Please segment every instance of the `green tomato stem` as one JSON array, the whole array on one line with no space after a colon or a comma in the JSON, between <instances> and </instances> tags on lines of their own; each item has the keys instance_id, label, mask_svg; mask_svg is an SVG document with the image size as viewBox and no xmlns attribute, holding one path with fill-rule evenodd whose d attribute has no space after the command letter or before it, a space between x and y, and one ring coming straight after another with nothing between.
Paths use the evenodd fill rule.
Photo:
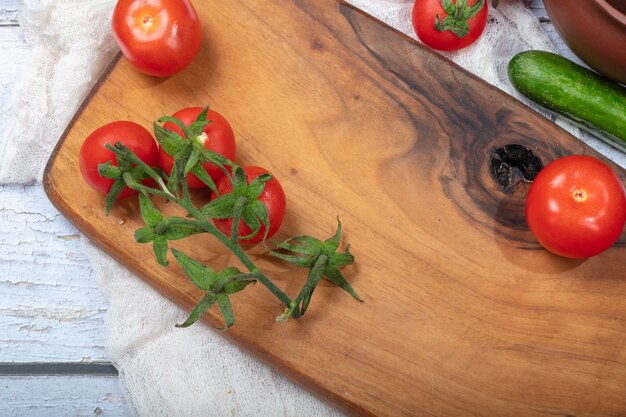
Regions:
<instances>
[{"instance_id":1,"label":"green tomato stem","mask_svg":"<svg viewBox=\"0 0 626 417\"><path fill-rule=\"evenodd\" d=\"M234 275L230 277L224 282L217 283L213 288L213 292L217 294L222 292L225 286L233 282L238 281L255 281L259 278L257 273L243 273L241 274Z\"/></svg>"},{"instance_id":2,"label":"green tomato stem","mask_svg":"<svg viewBox=\"0 0 626 417\"><path fill-rule=\"evenodd\" d=\"M307 292L314 288L321 279L328 262L328 256L324 254L320 254L315 263L311 269L308 276L307 281L294 301L298 304L302 301Z\"/></svg>"},{"instance_id":3,"label":"green tomato stem","mask_svg":"<svg viewBox=\"0 0 626 417\"><path fill-rule=\"evenodd\" d=\"M123 179L128 187L134 190L144 192L155 195L163 197L177 203L180 203L180 200L174 196L168 191L167 192L157 189L150 187L145 186L137 182L132 176L131 172L124 172L123 175Z\"/></svg>"},{"instance_id":4,"label":"green tomato stem","mask_svg":"<svg viewBox=\"0 0 626 417\"><path fill-rule=\"evenodd\" d=\"M209 221L193 204L190 199L188 184L184 176L182 180L183 195L183 199L175 199L176 203L184 209L198 221L195 224L213 236L231 251L242 263L249 271L250 273L255 274L258 280L262 284L288 308L291 303L291 299L281 290L266 276L261 272L243 250L237 240L233 241Z\"/></svg>"},{"instance_id":5,"label":"green tomato stem","mask_svg":"<svg viewBox=\"0 0 626 417\"><path fill-rule=\"evenodd\" d=\"M235 255L249 271L257 276L258 280L262 284L287 307L291 306L291 299L266 276L256 266L243 250L238 242L231 242L230 238L224 234L211 223L205 217L193 204L188 204L185 200L181 206L188 211L193 217L197 219L197 225L201 228L215 237Z\"/></svg>"},{"instance_id":6,"label":"green tomato stem","mask_svg":"<svg viewBox=\"0 0 626 417\"><path fill-rule=\"evenodd\" d=\"M238 235L240 218L243 210L248 201L247 197L241 196L243 197L239 197L235 203L233 216L232 221L231 235L230 239L233 244L237 243L239 237Z\"/></svg>"},{"instance_id":7,"label":"green tomato stem","mask_svg":"<svg viewBox=\"0 0 626 417\"><path fill-rule=\"evenodd\" d=\"M323 275L329 259L327 255L320 254L310 271L307 280L305 284L296 298L281 316L277 317L277 321L285 321L292 315L297 319L300 315L300 311L296 310L306 295L317 286Z\"/></svg>"},{"instance_id":8,"label":"green tomato stem","mask_svg":"<svg viewBox=\"0 0 626 417\"><path fill-rule=\"evenodd\" d=\"M105 146L107 149L113 152L117 155L138 166L147 174L156 181L162 191L173 197L167 188L161 176L126 147L118 142L117 146L120 148L115 147L107 143Z\"/></svg>"}]
</instances>

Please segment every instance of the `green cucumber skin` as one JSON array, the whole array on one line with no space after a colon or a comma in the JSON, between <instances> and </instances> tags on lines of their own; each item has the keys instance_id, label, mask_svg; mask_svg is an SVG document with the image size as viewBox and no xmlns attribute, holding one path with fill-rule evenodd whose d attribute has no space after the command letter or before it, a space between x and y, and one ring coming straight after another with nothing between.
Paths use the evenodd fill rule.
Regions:
<instances>
[{"instance_id":1,"label":"green cucumber skin","mask_svg":"<svg viewBox=\"0 0 626 417\"><path fill-rule=\"evenodd\" d=\"M509 79L518 92L547 110L567 118L614 146L626 152L626 88L603 77L561 56L546 51L526 51L518 54L511 59L508 66Z\"/></svg>"}]
</instances>

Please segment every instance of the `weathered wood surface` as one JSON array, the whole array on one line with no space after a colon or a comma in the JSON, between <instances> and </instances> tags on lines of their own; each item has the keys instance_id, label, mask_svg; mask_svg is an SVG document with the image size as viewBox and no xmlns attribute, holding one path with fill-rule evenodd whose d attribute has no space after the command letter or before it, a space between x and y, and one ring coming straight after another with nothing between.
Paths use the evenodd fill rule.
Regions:
<instances>
[{"instance_id":1,"label":"weathered wood surface","mask_svg":"<svg viewBox=\"0 0 626 417\"><path fill-rule=\"evenodd\" d=\"M53 361L101 361L105 359L103 321L106 304L80 245L78 232L47 200L41 187L16 185L0 185L0 290L3 295L0 300L0 362ZM21 5L19 0L3 0L0 4L0 48L5 52L0 70L0 131L4 133L15 115L11 102L15 83L30 54L30 47L23 38L17 19Z\"/></svg>"},{"instance_id":2,"label":"weathered wood surface","mask_svg":"<svg viewBox=\"0 0 626 417\"><path fill-rule=\"evenodd\" d=\"M104 318L106 304L78 240L78 231L48 202L41 186L0 185L0 311L0 416L15 417L103 416L122 417L130 415L130 410L122 392L114 369L107 363L104 348ZM15 84L30 56L31 46L25 42L17 19L23 3L19 0L0 0L0 49L3 53L0 68L0 139L6 133L15 115L12 100ZM91 375L95 370L105 375ZM70 372L78 375L61 375Z\"/></svg>"},{"instance_id":3,"label":"weathered wood surface","mask_svg":"<svg viewBox=\"0 0 626 417\"><path fill-rule=\"evenodd\" d=\"M109 376L28 376L6 377L0 376L0 415L4 417L124 417L130 415L125 397L121 394L118 378Z\"/></svg>"},{"instance_id":4,"label":"weathered wood surface","mask_svg":"<svg viewBox=\"0 0 626 417\"><path fill-rule=\"evenodd\" d=\"M41 188L8 185L0 187L0 226L2 234L0 241L0 251L2 258L0 273L0 330L0 362L51 361L105 361L104 342L104 316L106 309L106 302L98 287L81 247L78 233L60 213L54 213Z\"/></svg>"},{"instance_id":5,"label":"weathered wood surface","mask_svg":"<svg viewBox=\"0 0 626 417\"><path fill-rule=\"evenodd\" d=\"M486 171L489 149L514 142L531 147L545 162L565 154L595 152L514 100L348 7L338 8L333 0L305 0L276 5L268 0L239 0L199 9L211 40L187 72L160 82L141 76L122 59L75 122L48 168L45 187L54 204L83 232L173 300L190 309L200 296L175 264L166 270L155 265L149 247L135 244L131 235L140 223L135 203L126 201L115 208L109 218L102 217L103 201L76 177L78 148L87 134L107 121L128 117L148 126L154 118L191 104L209 101L230 119L237 133L241 162L267 166L283 183L291 207L282 233L326 235L332 232L335 214L340 214L358 264L347 275L367 302L361 306L331 286L321 287L306 319L281 326L272 320L281 310L260 285L235 298L238 325L226 335L305 386L352 413L372 415L533 415L560 414L616 416L626 408L626 307L622 301L626 293L625 235L616 247L587 262L563 260L540 250L523 224L523 185L511 194L501 193ZM180 242L178 248L203 260L229 261L220 250L201 238ZM259 258L262 267L283 277L288 270ZM292 294L301 282L278 278L279 284ZM227 21L230 30L218 30Z\"/></svg>"}]
</instances>

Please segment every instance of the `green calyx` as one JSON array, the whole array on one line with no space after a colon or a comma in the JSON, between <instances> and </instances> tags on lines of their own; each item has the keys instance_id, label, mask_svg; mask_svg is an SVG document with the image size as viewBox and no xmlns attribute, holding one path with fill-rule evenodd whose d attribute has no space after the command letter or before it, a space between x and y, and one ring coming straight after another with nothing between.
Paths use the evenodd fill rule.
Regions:
<instances>
[{"instance_id":1,"label":"green calyx","mask_svg":"<svg viewBox=\"0 0 626 417\"><path fill-rule=\"evenodd\" d=\"M113 204L121 193L127 186L124 176L131 178L134 183L140 183L144 180L150 177L143 168L133 163L133 160L116 153L116 165L113 165L111 160L98 165L98 173L105 178L114 180L107 194L105 202L105 214L108 215ZM105 147L110 150L115 150L118 152L131 152L120 143L117 143L115 147L110 144L106 144Z\"/></svg>"},{"instance_id":2,"label":"green calyx","mask_svg":"<svg viewBox=\"0 0 626 417\"><path fill-rule=\"evenodd\" d=\"M210 218L223 219L232 218L233 222L230 239L234 242L238 239L245 240L250 239L257 235L260 231L262 226L264 226L266 236L269 229L269 215L265 204L258 200L263 191L266 183L272 179L271 174L264 174L254 178L248 185L243 168L237 167L232 177L232 191L227 194L221 195L200 209L203 214ZM240 220L253 231L248 236L238 236Z\"/></svg>"},{"instance_id":3,"label":"green calyx","mask_svg":"<svg viewBox=\"0 0 626 417\"><path fill-rule=\"evenodd\" d=\"M204 297L192 311L184 323L177 325L177 327L187 327L194 323L212 306L217 303L224 319L225 325L222 329L223 331L234 324L234 315L229 296L244 289L248 285L257 281L255 273L241 273L236 267L228 267L219 273L175 249L171 249L173 254L179 264L197 288L205 292Z\"/></svg>"},{"instance_id":4,"label":"green calyx","mask_svg":"<svg viewBox=\"0 0 626 417\"><path fill-rule=\"evenodd\" d=\"M223 156L205 148L206 134L202 131L211 121L206 119L209 107L206 107L198 116L192 124L188 126L178 119L171 116L163 116L153 123L153 128L156 140L166 153L173 157L175 162L168 179L168 189L174 193L178 192L177 188L180 184L180 180L189 173L193 174L213 191L217 193L215 183L202 166L207 163L212 163L228 175L226 167L235 165ZM160 126L159 123L173 123L183 131L184 137L173 131Z\"/></svg>"},{"instance_id":5,"label":"green calyx","mask_svg":"<svg viewBox=\"0 0 626 417\"><path fill-rule=\"evenodd\" d=\"M349 251L349 245L343 253L338 251L341 239L342 231L341 222L337 219L338 225L335 235L323 241L310 236L300 236L288 239L283 242L274 244L278 250L270 250L270 254L291 264L310 270L306 284L293 302L277 320L284 321L292 315L297 306L300 310L300 315L304 314L308 307L314 291L322 277L324 277L350 294L356 301L363 302L359 296L344 278L339 268L350 265L354 262L354 257Z\"/></svg>"},{"instance_id":6,"label":"green calyx","mask_svg":"<svg viewBox=\"0 0 626 417\"><path fill-rule=\"evenodd\" d=\"M434 26L437 31L450 31L455 34L458 38L464 38L469 32L469 27L468 20L477 15L485 5L485 0L479 0L471 6L467 6L467 0L441 0L442 7L446 13L446 15L442 21L437 13Z\"/></svg>"},{"instance_id":7,"label":"green calyx","mask_svg":"<svg viewBox=\"0 0 626 417\"><path fill-rule=\"evenodd\" d=\"M135 239L138 243L153 243L153 248L157 262L163 266L170 264L167 260L168 241L179 240L198 233L204 232L196 223L184 218L176 217L169 217L165 218L152 202L149 196L145 194L140 194L139 198L141 214L146 226L137 230L134 235Z\"/></svg>"}]
</instances>

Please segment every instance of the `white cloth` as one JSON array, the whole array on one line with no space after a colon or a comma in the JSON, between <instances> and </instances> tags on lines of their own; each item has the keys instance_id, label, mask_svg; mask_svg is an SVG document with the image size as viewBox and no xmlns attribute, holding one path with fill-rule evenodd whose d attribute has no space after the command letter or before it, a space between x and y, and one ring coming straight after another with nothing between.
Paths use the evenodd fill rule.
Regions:
<instances>
[{"instance_id":1,"label":"white cloth","mask_svg":"<svg viewBox=\"0 0 626 417\"><path fill-rule=\"evenodd\" d=\"M341 416L339 412L252 358L203 325L197 325L185 330L174 328L174 324L184 321L185 313L119 265L85 239L84 246L110 305L107 315L107 353L119 370L131 407L138 416L276 416ZM108 23L115 0L24 0L21 23L30 42L34 45L32 63L28 66L16 93L17 125L0 144L0 182L26 183L41 180L43 164L77 108L116 52ZM491 83L516 96L507 81L506 64L515 53L529 49L552 50L551 46L534 16L517 0L505 1L495 10L491 10L486 32L477 43L461 51L448 54L451 59ZM410 21L411 0L349 0L354 4L413 37ZM620 164L626 167L626 156L594 139L583 139ZM574 133L580 135L578 129L567 127Z\"/></svg>"},{"instance_id":2,"label":"white cloth","mask_svg":"<svg viewBox=\"0 0 626 417\"><path fill-rule=\"evenodd\" d=\"M15 90L14 102L17 118L8 129L8 133L0 143L0 183L30 183L41 180L46 161L58 140L85 97L111 61L118 49L111 35L109 21L115 2L111 0L24 0L20 20L26 39L33 46L32 61L24 67L24 72Z\"/></svg>"}]
</instances>

